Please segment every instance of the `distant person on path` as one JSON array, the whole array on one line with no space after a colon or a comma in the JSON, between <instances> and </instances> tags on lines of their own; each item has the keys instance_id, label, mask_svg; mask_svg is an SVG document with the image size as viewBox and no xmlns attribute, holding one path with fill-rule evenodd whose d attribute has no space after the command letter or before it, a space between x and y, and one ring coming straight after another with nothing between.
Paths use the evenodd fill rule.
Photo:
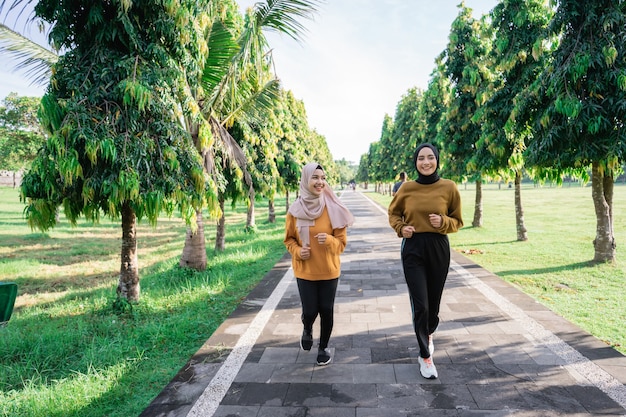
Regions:
<instances>
[{"instance_id":1,"label":"distant person on path","mask_svg":"<svg viewBox=\"0 0 626 417\"><path fill-rule=\"evenodd\" d=\"M418 360L421 374L424 378L433 379L439 377L431 356L434 350L432 335L438 327L440 303L450 263L450 247L447 234L458 231L463 225L461 210L461 199L456 185L453 181L440 178L437 173L439 165L439 153L434 145L426 143L418 146L414 154L414 164L418 172L418 177L416 181L407 182L401 186L389 205L388 212L390 225L403 240L401 246L401 258L412 309L414 330L416 335L420 353Z\"/></svg>"},{"instance_id":2,"label":"distant person on path","mask_svg":"<svg viewBox=\"0 0 626 417\"><path fill-rule=\"evenodd\" d=\"M286 217L286 227L284 243L292 258L292 267L296 278L302 306L302 321L304 327L300 343L302 349L309 351L313 344L313 325L318 315L320 316L320 333L317 360L319 366L331 363L331 355L328 346L333 327L334 301L340 273L340 255L347 245L347 227L352 225L354 220L353 215L337 197L327 184L325 172L319 164L313 162L305 165L301 175L299 197L290 207Z\"/></svg>"},{"instance_id":3,"label":"distant person on path","mask_svg":"<svg viewBox=\"0 0 626 417\"><path fill-rule=\"evenodd\" d=\"M392 189L392 196L395 196L398 191L400 187L406 180L406 174L405 172L401 172L399 175L399 181L395 183Z\"/></svg>"}]
</instances>

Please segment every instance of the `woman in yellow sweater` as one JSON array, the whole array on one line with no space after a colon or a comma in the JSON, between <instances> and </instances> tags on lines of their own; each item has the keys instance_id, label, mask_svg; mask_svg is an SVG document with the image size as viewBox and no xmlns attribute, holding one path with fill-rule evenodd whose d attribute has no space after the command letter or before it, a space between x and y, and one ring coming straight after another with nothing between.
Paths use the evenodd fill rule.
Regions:
<instances>
[{"instance_id":1,"label":"woman in yellow sweater","mask_svg":"<svg viewBox=\"0 0 626 417\"><path fill-rule=\"evenodd\" d=\"M332 361L328 346L333 326L333 315L335 296L340 274L340 254L344 251L347 241L347 229L354 221L352 214L340 201L327 184L325 172L319 164L314 162L304 165L300 181L300 195L287 212L284 244L292 257L292 265L297 282L302 306L302 321L304 326L301 342L302 349L309 351L313 343L313 325L318 315L320 316L320 335L317 360L318 365L326 365Z\"/></svg>"},{"instance_id":2,"label":"woman in yellow sweater","mask_svg":"<svg viewBox=\"0 0 626 417\"><path fill-rule=\"evenodd\" d=\"M419 146L414 153L414 163L418 172L417 181L406 182L398 191L388 207L389 223L402 240L401 255L404 273L409 292L413 316L413 324L420 352L419 362L420 372L424 378L433 379L439 377L431 356L434 350L432 336L439 323L439 312L441 299L450 263L450 247L447 234L457 231L463 226L460 195L454 182L438 177L439 155L437 148L431 144L426 143Z\"/></svg>"}]
</instances>

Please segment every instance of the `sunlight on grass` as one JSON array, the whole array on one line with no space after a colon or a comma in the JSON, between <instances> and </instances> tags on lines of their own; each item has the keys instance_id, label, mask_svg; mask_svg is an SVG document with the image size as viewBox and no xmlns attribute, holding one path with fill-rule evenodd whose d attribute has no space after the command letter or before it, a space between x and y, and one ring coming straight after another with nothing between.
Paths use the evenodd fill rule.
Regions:
<instances>
[{"instance_id":1,"label":"sunlight on grass","mask_svg":"<svg viewBox=\"0 0 626 417\"><path fill-rule=\"evenodd\" d=\"M184 244L186 225L177 217L160 219L155 228L145 224L138 225L138 254L141 282L141 300L122 312L115 309L116 290L120 266L121 226L105 218L100 224L80 223L74 228L61 217L58 226L44 234L29 230L21 216L22 207L15 190L0 187L0 271L3 280L17 282L19 286L16 308L9 324L0 332L0 416L90 416L125 417L139 414L283 255L284 211L278 208L277 223L266 222L267 208L263 202L257 204L257 233L245 233L246 206L227 207L226 249L222 254L214 252L215 222L207 217L205 221L208 270L200 272L180 268L178 264Z\"/></svg>"},{"instance_id":2,"label":"sunlight on grass","mask_svg":"<svg viewBox=\"0 0 626 417\"><path fill-rule=\"evenodd\" d=\"M35 378L24 383L24 388L20 391L10 391L6 393L0 392L0 403L8 404L3 412L5 416L16 416L20 415L32 417L47 417L51 415L71 415L98 416L92 412L83 410L84 404L93 403L110 391L125 374L132 372L135 367L132 361L126 361L103 370L98 370L90 366L86 373L73 372L70 376L50 382Z\"/></svg>"}]
</instances>

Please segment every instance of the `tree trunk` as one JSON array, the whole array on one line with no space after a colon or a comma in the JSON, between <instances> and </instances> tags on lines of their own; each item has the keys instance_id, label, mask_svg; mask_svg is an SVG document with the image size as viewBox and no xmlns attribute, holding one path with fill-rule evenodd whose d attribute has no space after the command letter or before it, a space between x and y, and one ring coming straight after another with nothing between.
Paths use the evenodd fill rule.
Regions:
<instances>
[{"instance_id":1,"label":"tree trunk","mask_svg":"<svg viewBox=\"0 0 626 417\"><path fill-rule=\"evenodd\" d=\"M475 205L474 216L472 224L473 227L481 227L482 225L483 212L482 205L482 182L479 178L476 182Z\"/></svg>"},{"instance_id":2,"label":"tree trunk","mask_svg":"<svg viewBox=\"0 0 626 417\"><path fill-rule=\"evenodd\" d=\"M122 235L121 266L119 280L117 291L118 296L125 299L130 302L136 302L139 300L140 290L138 270L137 251L137 239L136 232L137 220L134 211L127 201L122 208Z\"/></svg>"},{"instance_id":3,"label":"tree trunk","mask_svg":"<svg viewBox=\"0 0 626 417\"><path fill-rule=\"evenodd\" d=\"M268 219L269 223L275 223L276 219L276 218L274 199L273 198L268 200Z\"/></svg>"},{"instance_id":4,"label":"tree trunk","mask_svg":"<svg viewBox=\"0 0 626 417\"><path fill-rule=\"evenodd\" d=\"M254 189L250 186L249 195L249 203L247 212L246 227L246 231L254 231L256 227L255 218L255 193Z\"/></svg>"},{"instance_id":5,"label":"tree trunk","mask_svg":"<svg viewBox=\"0 0 626 417\"><path fill-rule=\"evenodd\" d=\"M290 211L289 210L290 204L290 194L288 189L286 192L286 212Z\"/></svg>"},{"instance_id":6,"label":"tree trunk","mask_svg":"<svg viewBox=\"0 0 626 417\"><path fill-rule=\"evenodd\" d=\"M527 230L524 221L524 213L521 198L521 187L522 173L518 169L515 176L515 212L516 218L517 240L520 241L528 241Z\"/></svg>"},{"instance_id":7,"label":"tree trunk","mask_svg":"<svg viewBox=\"0 0 626 417\"><path fill-rule=\"evenodd\" d=\"M207 261L205 234L202 213L201 209L196 212L196 219L197 229L195 234L191 229L187 228L186 236L181 258L179 262L180 266L202 271L206 269ZM199 139L199 125L196 123L191 123L189 129L193 142L195 146L202 158L204 171L209 172L210 163L208 157L208 148L202 148Z\"/></svg>"},{"instance_id":8,"label":"tree trunk","mask_svg":"<svg viewBox=\"0 0 626 417\"><path fill-rule=\"evenodd\" d=\"M594 262L615 262L615 254L616 244L613 232L612 202L614 181L612 175L608 175L601 170L599 162L595 161L592 164L592 196L594 204L596 216L596 237L593 242L595 251Z\"/></svg>"},{"instance_id":9,"label":"tree trunk","mask_svg":"<svg viewBox=\"0 0 626 417\"><path fill-rule=\"evenodd\" d=\"M196 220L197 228L194 234L191 228L187 228L185 243L179 264L182 267L194 269L200 271L205 271L207 264L207 260L205 236L203 222L202 211L198 210L196 213Z\"/></svg>"},{"instance_id":10,"label":"tree trunk","mask_svg":"<svg viewBox=\"0 0 626 417\"><path fill-rule=\"evenodd\" d=\"M250 202L248 206L247 215L246 225L246 229L250 230L254 229L256 224L255 221L255 204L254 200L250 200Z\"/></svg>"},{"instance_id":11,"label":"tree trunk","mask_svg":"<svg viewBox=\"0 0 626 417\"><path fill-rule=\"evenodd\" d=\"M216 235L215 250L219 252L223 251L225 248L225 213L224 209L225 205L224 196L220 194L218 198L221 211L221 214L218 220L217 225Z\"/></svg>"}]
</instances>

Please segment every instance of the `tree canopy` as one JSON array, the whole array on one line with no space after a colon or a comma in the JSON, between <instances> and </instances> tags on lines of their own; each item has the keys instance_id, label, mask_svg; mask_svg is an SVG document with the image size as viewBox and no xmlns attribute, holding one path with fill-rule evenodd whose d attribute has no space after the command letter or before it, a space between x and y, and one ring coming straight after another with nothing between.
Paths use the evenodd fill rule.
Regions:
<instances>
[{"instance_id":1,"label":"tree canopy","mask_svg":"<svg viewBox=\"0 0 626 417\"><path fill-rule=\"evenodd\" d=\"M584 182L591 178L593 199L597 220L594 261L613 261L615 257L612 198L614 177L621 172L625 159L624 131L626 79L626 3L606 0L553 0L548 7L542 0L501 0L488 15L476 19L463 1L459 6L459 14L451 26L448 45L436 60L431 79L412 119L402 113L383 121L381 138L371 145L368 154L360 159L369 166L358 169L361 181L389 181L389 169L383 158L389 151L414 146L414 138L435 142L441 149L442 174L458 181L474 180L477 186L473 226L481 226L482 197L479 192L482 179L516 180L516 219L518 223L518 241L526 238L518 186L524 174L536 181L561 181L565 175L575 175ZM397 140L390 142L387 131L393 131ZM402 97L397 106L404 106L406 97Z\"/></svg>"},{"instance_id":2,"label":"tree canopy","mask_svg":"<svg viewBox=\"0 0 626 417\"><path fill-rule=\"evenodd\" d=\"M38 150L46 140L38 122L37 115L40 99L36 97L20 97L15 92L4 98L3 104L0 108L0 169L18 171L26 168L36 156Z\"/></svg>"}]
</instances>

